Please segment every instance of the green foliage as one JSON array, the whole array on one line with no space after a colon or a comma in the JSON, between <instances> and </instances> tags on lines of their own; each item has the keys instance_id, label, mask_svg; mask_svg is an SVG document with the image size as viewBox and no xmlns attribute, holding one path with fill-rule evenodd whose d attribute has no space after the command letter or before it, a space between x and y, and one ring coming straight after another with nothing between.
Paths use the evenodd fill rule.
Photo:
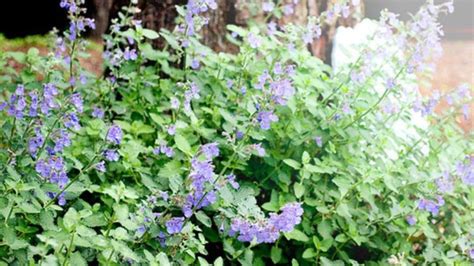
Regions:
<instances>
[{"instance_id":1,"label":"green foliage","mask_svg":"<svg viewBox=\"0 0 474 266\"><path fill-rule=\"evenodd\" d=\"M114 23L122 27L105 38L112 45L106 50L115 53L132 40L138 54L135 60L114 59L113 53L105 62L111 77L97 77L85 71L73 55L71 66L53 55L41 56L34 47L26 53L0 52L0 102L8 101L17 84L24 84L28 90L41 89L43 84L52 82L64 92L64 104L74 91L84 96L84 113L79 130L67 129L73 135L72 144L63 151L69 178L67 188L59 188L40 176L36 169L38 158L47 158L42 149L37 158L28 153L28 141L34 136L32 124L52 129L59 127L55 121L63 119L61 110L37 118L16 119L3 110L0 114L0 218L0 257L4 265L120 265L129 263L135 265L265 265L273 263L287 265L374 265L391 263L410 264L424 263L468 265L473 244L474 190L455 169L458 162L469 166L472 176L473 132L465 134L453 119L469 98L461 99L445 113L425 116L431 126L414 124L413 100L419 96L415 91L405 92L418 82L413 74L404 71L411 52L396 54L372 65L375 70L361 85L351 80L349 75L365 66L357 60L336 72L306 51L304 43L294 37L299 33L296 28L263 37L263 28L227 27L239 37L228 37L241 48L237 54L217 53L189 37L190 46L182 47L183 35L163 31L159 33L131 24L132 7ZM278 212L286 203L300 201L304 210L301 223L293 230L286 232L274 243L241 242L231 234L232 221L241 218L263 222L270 212ZM213 182L206 183L206 192L216 191L216 201L201 208L195 207L178 234L169 233L167 222L183 215L183 206L188 195L195 189L192 184L193 159L203 157L202 146L217 142L220 154L213 161ZM277 64L294 69L288 76L295 91L286 100L286 104L276 104L267 84L264 89L256 89L260 76L267 71L275 81L281 77L275 73ZM116 147L120 160L107 162L105 173L94 167L102 158L111 124L119 125L123 132L122 142ZM421 199L435 200L442 195L444 200L437 216L418 206ZM446 170L452 175L453 189L443 193L435 183ZM259 116L262 111L273 111L278 117L266 131ZM165 48L155 51L146 41L162 37L166 42ZM396 79L396 86L381 93L375 90L390 77ZM83 40L68 45L69 55L85 51ZM383 112L383 103L398 100L398 112ZM261 43L254 49L247 40L250 33L259 34ZM88 76L87 83L69 84L70 76ZM172 156L153 151L163 145L175 149ZM369 43L361 51L377 51L386 44ZM66 205L47 195L65 191ZM226 179L229 174L235 175L240 187L236 190ZM195 85L199 90L186 107L186 97ZM92 117L95 106L105 110L104 118ZM17 71L9 64L12 60L25 66ZM192 69L191 62L199 57L200 67ZM405 125L403 135L395 130L401 123ZM351 112L343 111L345 103L350 103ZM178 99L179 107L172 107L172 99ZM176 132L170 134L170 126L176 126ZM294 49L288 49L288 43L296 44ZM407 30L408 26L401 25L399 31ZM412 226L408 218L417 219Z\"/></svg>"}]
</instances>

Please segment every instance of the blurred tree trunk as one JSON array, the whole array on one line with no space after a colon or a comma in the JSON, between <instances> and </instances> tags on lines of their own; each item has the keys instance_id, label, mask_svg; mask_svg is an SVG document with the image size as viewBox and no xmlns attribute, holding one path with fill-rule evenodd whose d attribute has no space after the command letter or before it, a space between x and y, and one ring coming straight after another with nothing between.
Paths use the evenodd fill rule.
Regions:
<instances>
[{"instance_id":1,"label":"blurred tree trunk","mask_svg":"<svg viewBox=\"0 0 474 266\"><path fill-rule=\"evenodd\" d=\"M238 48L231 45L226 41L226 25L230 24L241 25L245 25L251 19L258 21L263 21L263 14L253 11L262 6L262 2L269 0L256 0L252 1L244 0L216 0L219 8L217 10L208 12L209 24L202 30L203 42L217 51L236 51ZM185 5L188 0L138 0L138 7L143 11L138 14L136 19L142 20L144 27L152 29L158 32L162 27L172 31L175 26L175 19L177 16L175 5ZM310 45L308 47L312 54L324 60L325 62L330 63L332 42L335 30L339 26L353 26L360 20L361 16L351 16L347 19L341 18L331 25L324 27L321 38ZM294 14L283 18L277 21L281 25L288 23L305 24L308 16L317 16L333 5L336 0L300 0L295 9ZM111 18L116 17L122 6L130 4L130 0L93 0L97 9L97 28L96 35L100 35L104 33ZM362 3L358 10L350 10L353 14L357 13L362 15L364 7ZM157 39L154 44L155 47L162 47L164 40ZM290 4L293 0L282 0Z\"/></svg>"}]
</instances>

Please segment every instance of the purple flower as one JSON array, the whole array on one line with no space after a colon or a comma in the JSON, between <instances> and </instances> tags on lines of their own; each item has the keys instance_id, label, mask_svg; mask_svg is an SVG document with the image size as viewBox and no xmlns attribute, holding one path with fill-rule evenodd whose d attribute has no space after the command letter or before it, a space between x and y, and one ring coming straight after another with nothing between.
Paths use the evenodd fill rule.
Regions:
<instances>
[{"instance_id":1,"label":"purple flower","mask_svg":"<svg viewBox=\"0 0 474 266\"><path fill-rule=\"evenodd\" d=\"M270 21L272 22L267 23L267 30L269 35L274 35L277 31L277 25L274 21Z\"/></svg>"},{"instance_id":2,"label":"purple flower","mask_svg":"<svg viewBox=\"0 0 474 266\"><path fill-rule=\"evenodd\" d=\"M168 192L164 191L162 192L160 192L160 194L161 198L165 201L168 201L169 197Z\"/></svg>"},{"instance_id":3,"label":"purple flower","mask_svg":"<svg viewBox=\"0 0 474 266\"><path fill-rule=\"evenodd\" d=\"M164 233L161 231L160 231L157 238L159 242L161 247L165 247L166 245L166 237L165 233Z\"/></svg>"},{"instance_id":4,"label":"purple flower","mask_svg":"<svg viewBox=\"0 0 474 266\"><path fill-rule=\"evenodd\" d=\"M101 161L95 165L96 170L103 173L106 172L105 163L104 161Z\"/></svg>"},{"instance_id":5,"label":"purple flower","mask_svg":"<svg viewBox=\"0 0 474 266\"><path fill-rule=\"evenodd\" d=\"M240 218L236 218L232 220L229 233L230 236L238 235L237 240L244 242L250 242L255 239L257 243L273 243L278 239L280 232L289 232L293 230L295 226L301 222L301 217L303 213L303 210L300 203L287 203L282 209L281 214L271 213L268 220L260 220L255 222L251 222Z\"/></svg>"},{"instance_id":6,"label":"purple flower","mask_svg":"<svg viewBox=\"0 0 474 266\"><path fill-rule=\"evenodd\" d=\"M65 148L71 145L70 135L66 130L62 129L61 129L56 132L54 139L55 146L54 147L54 152L58 153L63 151L64 149Z\"/></svg>"},{"instance_id":7,"label":"purple flower","mask_svg":"<svg viewBox=\"0 0 474 266\"><path fill-rule=\"evenodd\" d=\"M168 126L167 130L168 134L172 136L175 135L176 131L176 127L175 125L171 125L169 126Z\"/></svg>"},{"instance_id":8,"label":"purple flower","mask_svg":"<svg viewBox=\"0 0 474 266\"><path fill-rule=\"evenodd\" d=\"M295 225L299 224L301 221L301 217L303 213L303 210L300 203L286 203L282 208L282 213L278 215L271 215L270 218L269 223L276 227L279 231L288 232L292 231Z\"/></svg>"},{"instance_id":9,"label":"purple flower","mask_svg":"<svg viewBox=\"0 0 474 266\"><path fill-rule=\"evenodd\" d=\"M438 187L438 191L442 193L449 193L453 192L454 188L454 183L449 173L447 171L443 174L444 175L436 180L436 184Z\"/></svg>"},{"instance_id":10,"label":"purple flower","mask_svg":"<svg viewBox=\"0 0 474 266\"><path fill-rule=\"evenodd\" d=\"M31 101L29 115L31 117L36 117L38 114L39 99L37 93L35 92L30 92L29 94Z\"/></svg>"},{"instance_id":11,"label":"purple flower","mask_svg":"<svg viewBox=\"0 0 474 266\"><path fill-rule=\"evenodd\" d=\"M207 159L210 160L215 157L219 156L219 151L218 144L214 142L215 143L210 143L202 146L201 149L201 150Z\"/></svg>"},{"instance_id":12,"label":"purple flower","mask_svg":"<svg viewBox=\"0 0 474 266\"><path fill-rule=\"evenodd\" d=\"M174 217L172 218L166 222L166 224L167 232L170 234L175 234L180 233L184 224L184 217Z\"/></svg>"},{"instance_id":13,"label":"purple flower","mask_svg":"<svg viewBox=\"0 0 474 266\"><path fill-rule=\"evenodd\" d=\"M463 115L465 120L468 120L469 116L470 108L469 104L464 104L462 107Z\"/></svg>"},{"instance_id":14,"label":"purple flower","mask_svg":"<svg viewBox=\"0 0 474 266\"><path fill-rule=\"evenodd\" d=\"M132 61L137 59L137 54L135 49L131 49L131 51L128 46L123 53L123 56L125 60L130 60Z\"/></svg>"},{"instance_id":15,"label":"purple flower","mask_svg":"<svg viewBox=\"0 0 474 266\"><path fill-rule=\"evenodd\" d=\"M153 150L153 152L155 155L164 154L168 157L170 158L174 156L174 150L173 148L168 146L164 143L161 144L161 145Z\"/></svg>"},{"instance_id":16,"label":"purple flower","mask_svg":"<svg viewBox=\"0 0 474 266\"><path fill-rule=\"evenodd\" d=\"M470 258L473 259L474 259L474 248L471 248L468 253Z\"/></svg>"},{"instance_id":17,"label":"purple flower","mask_svg":"<svg viewBox=\"0 0 474 266\"><path fill-rule=\"evenodd\" d=\"M344 103L342 108L342 112L345 114L350 114L352 113L352 109L350 108L350 104L348 103Z\"/></svg>"},{"instance_id":18,"label":"purple flower","mask_svg":"<svg viewBox=\"0 0 474 266\"><path fill-rule=\"evenodd\" d=\"M438 215L439 211L440 204L438 203L443 203L444 205L444 202L439 202L437 203L431 200L423 199L421 199L418 203L418 208L422 210L425 210L429 212L434 216Z\"/></svg>"},{"instance_id":19,"label":"purple flower","mask_svg":"<svg viewBox=\"0 0 474 266\"><path fill-rule=\"evenodd\" d=\"M83 102L81 97L80 94L76 93L72 95L70 99L71 102L78 112L81 113L83 112Z\"/></svg>"},{"instance_id":20,"label":"purple flower","mask_svg":"<svg viewBox=\"0 0 474 266\"><path fill-rule=\"evenodd\" d=\"M318 147L322 147L323 143L322 138L321 136L316 136L314 139Z\"/></svg>"},{"instance_id":21,"label":"purple flower","mask_svg":"<svg viewBox=\"0 0 474 266\"><path fill-rule=\"evenodd\" d=\"M246 86L242 86L240 90L243 95L245 95L247 90Z\"/></svg>"},{"instance_id":22,"label":"purple flower","mask_svg":"<svg viewBox=\"0 0 474 266\"><path fill-rule=\"evenodd\" d=\"M66 204L65 194L64 192L60 194L58 198L58 204L61 206L65 206Z\"/></svg>"},{"instance_id":23,"label":"purple flower","mask_svg":"<svg viewBox=\"0 0 474 266\"><path fill-rule=\"evenodd\" d=\"M226 179L227 181L231 186L232 187L237 190L240 186L238 182L235 181L236 176L234 174L230 174L226 176Z\"/></svg>"},{"instance_id":24,"label":"purple flower","mask_svg":"<svg viewBox=\"0 0 474 266\"><path fill-rule=\"evenodd\" d=\"M17 87L15 91L15 94L18 96L23 96L24 94L24 85L19 84L18 86L17 84Z\"/></svg>"},{"instance_id":25,"label":"purple flower","mask_svg":"<svg viewBox=\"0 0 474 266\"><path fill-rule=\"evenodd\" d=\"M244 135L244 133L242 131L238 130L236 132L236 139L239 140L243 139Z\"/></svg>"},{"instance_id":26,"label":"purple flower","mask_svg":"<svg viewBox=\"0 0 474 266\"><path fill-rule=\"evenodd\" d=\"M284 15L288 16L289 15L293 14L294 12L294 10L293 5L289 4L283 6L283 11Z\"/></svg>"},{"instance_id":27,"label":"purple flower","mask_svg":"<svg viewBox=\"0 0 474 266\"><path fill-rule=\"evenodd\" d=\"M42 146L44 142L44 138L42 134L41 133L40 128L35 128L35 136L31 138L28 142L28 150L30 154L34 157L36 156L36 154L40 147L42 147Z\"/></svg>"},{"instance_id":28,"label":"purple flower","mask_svg":"<svg viewBox=\"0 0 474 266\"><path fill-rule=\"evenodd\" d=\"M407 223L411 226L415 225L417 221L417 219L412 215L408 215L406 218Z\"/></svg>"},{"instance_id":29,"label":"purple flower","mask_svg":"<svg viewBox=\"0 0 474 266\"><path fill-rule=\"evenodd\" d=\"M277 80L270 83L270 92L272 96L273 101L278 104L281 105L285 105L288 99L294 95L295 94L295 90L292 85L289 79L281 79L281 80Z\"/></svg>"},{"instance_id":30,"label":"purple flower","mask_svg":"<svg viewBox=\"0 0 474 266\"><path fill-rule=\"evenodd\" d=\"M469 161L465 164L461 162L459 162L456 166L456 174L460 177L464 184L468 185L469 186L474 186L474 157L471 157Z\"/></svg>"},{"instance_id":31,"label":"purple flower","mask_svg":"<svg viewBox=\"0 0 474 266\"><path fill-rule=\"evenodd\" d=\"M230 87L231 89L234 83L234 81L229 79L229 80L226 81L226 87L230 89Z\"/></svg>"},{"instance_id":32,"label":"purple flower","mask_svg":"<svg viewBox=\"0 0 474 266\"><path fill-rule=\"evenodd\" d=\"M270 125L272 122L276 122L279 120L277 116L271 111L263 111L259 113L258 112L257 119L260 124L261 129L266 130L270 129Z\"/></svg>"},{"instance_id":33,"label":"purple flower","mask_svg":"<svg viewBox=\"0 0 474 266\"><path fill-rule=\"evenodd\" d=\"M272 12L275 6L274 2L270 1L266 2L263 2L262 5L262 10L265 12Z\"/></svg>"},{"instance_id":34,"label":"purple flower","mask_svg":"<svg viewBox=\"0 0 474 266\"><path fill-rule=\"evenodd\" d=\"M249 33L247 37L248 42L251 48L258 48L261 44L261 40L258 36L253 33Z\"/></svg>"},{"instance_id":35,"label":"purple flower","mask_svg":"<svg viewBox=\"0 0 474 266\"><path fill-rule=\"evenodd\" d=\"M92 116L92 117L96 118L101 119L104 117L104 110L100 108L96 107L93 107Z\"/></svg>"},{"instance_id":36,"label":"purple flower","mask_svg":"<svg viewBox=\"0 0 474 266\"><path fill-rule=\"evenodd\" d=\"M118 161L120 156L119 155L116 151L117 150L109 149L104 152L104 158L105 156L106 160L111 161Z\"/></svg>"},{"instance_id":37,"label":"purple flower","mask_svg":"<svg viewBox=\"0 0 474 266\"><path fill-rule=\"evenodd\" d=\"M192 185L195 189L199 191L203 191L204 187L204 184L211 181L213 177L214 173L214 166L211 161L205 160L206 161L201 161L195 158L193 158L191 162L191 171L189 177L192 181Z\"/></svg>"},{"instance_id":38,"label":"purple flower","mask_svg":"<svg viewBox=\"0 0 474 266\"><path fill-rule=\"evenodd\" d=\"M146 229L146 226L144 225L140 225L137 229L137 233L141 235L145 233Z\"/></svg>"},{"instance_id":39,"label":"purple flower","mask_svg":"<svg viewBox=\"0 0 474 266\"><path fill-rule=\"evenodd\" d=\"M57 184L60 189L64 188L66 184L67 184L69 180L65 169L64 161L62 157L53 156L46 160L42 159L37 161L35 167L36 172L43 178L54 184Z\"/></svg>"},{"instance_id":40,"label":"purple flower","mask_svg":"<svg viewBox=\"0 0 474 266\"><path fill-rule=\"evenodd\" d=\"M350 9L349 5L346 5L342 7L342 15L344 18L348 18L350 14Z\"/></svg>"},{"instance_id":41,"label":"purple flower","mask_svg":"<svg viewBox=\"0 0 474 266\"><path fill-rule=\"evenodd\" d=\"M180 105L180 103L178 99L174 97L172 98L171 99L171 108L174 109L178 109Z\"/></svg>"},{"instance_id":42,"label":"purple flower","mask_svg":"<svg viewBox=\"0 0 474 266\"><path fill-rule=\"evenodd\" d=\"M386 86L388 90L393 89L396 85L395 80L391 78L390 78L386 80Z\"/></svg>"},{"instance_id":43,"label":"purple flower","mask_svg":"<svg viewBox=\"0 0 474 266\"><path fill-rule=\"evenodd\" d=\"M185 91L184 95L185 97L184 103L183 103L185 111L191 111L191 100L194 99L199 99L199 94L200 90L198 86L193 81L190 85L190 86L189 90Z\"/></svg>"},{"instance_id":44,"label":"purple flower","mask_svg":"<svg viewBox=\"0 0 474 266\"><path fill-rule=\"evenodd\" d=\"M200 67L200 63L198 59L194 58L193 58L191 62L191 68L194 69L198 69Z\"/></svg>"},{"instance_id":45,"label":"purple flower","mask_svg":"<svg viewBox=\"0 0 474 266\"><path fill-rule=\"evenodd\" d=\"M121 128L117 125L112 125L109 130L106 138L107 138L108 141L114 144L120 145L122 137L122 132Z\"/></svg>"},{"instance_id":46,"label":"purple flower","mask_svg":"<svg viewBox=\"0 0 474 266\"><path fill-rule=\"evenodd\" d=\"M83 74L81 74L79 78L81 84L84 85L87 83L87 77Z\"/></svg>"},{"instance_id":47,"label":"purple flower","mask_svg":"<svg viewBox=\"0 0 474 266\"><path fill-rule=\"evenodd\" d=\"M261 143L257 143L259 144L254 144L253 143L252 148L257 152L258 156L263 157L266 155L266 151L265 150L261 145Z\"/></svg>"},{"instance_id":48,"label":"purple flower","mask_svg":"<svg viewBox=\"0 0 474 266\"><path fill-rule=\"evenodd\" d=\"M74 113L69 113L71 114L67 114L64 119L64 124L66 128L71 128L75 130L80 130L81 127L79 123L79 120L76 114Z\"/></svg>"}]
</instances>

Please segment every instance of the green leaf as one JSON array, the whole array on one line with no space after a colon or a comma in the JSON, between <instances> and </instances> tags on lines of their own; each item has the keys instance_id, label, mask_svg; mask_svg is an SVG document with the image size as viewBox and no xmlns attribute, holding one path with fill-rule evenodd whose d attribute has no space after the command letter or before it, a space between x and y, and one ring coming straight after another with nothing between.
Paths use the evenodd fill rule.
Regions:
<instances>
[{"instance_id":1,"label":"green leaf","mask_svg":"<svg viewBox=\"0 0 474 266\"><path fill-rule=\"evenodd\" d=\"M210 265L204 258L200 257L198 257L199 265L204 266L208 266Z\"/></svg>"},{"instance_id":2,"label":"green leaf","mask_svg":"<svg viewBox=\"0 0 474 266\"><path fill-rule=\"evenodd\" d=\"M303 258L308 259L315 257L316 257L317 253L316 252L313 248L308 248L303 252L302 256Z\"/></svg>"},{"instance_id":3,"label":"green leaf","mask_svg":"<svg viewBox=\"0 0 474 266\"><path fill-rule=\"evenodd\" d=\"M78 223L80 218L80 217L77 211L72 207L71 206L64 216L63 221L63 223L65 227L68 231L72 231Z\"/></svg>"},{"instance_id":4,"label":"green leaf","mask_svg":"<svg viewBox=\"0 0 474 266\"><path fill-rule=\"evenodd\" d=\"M159 38L159 34L155 31L150 29L142 29L143 36L144 36L149 39L155 39Z\"/></svg>"},{"instance_id":5,"label":"green leaf","mask_svg":"<svg viewBox=\"0 0 474 266\"><path fill-rule=\"evenodd\" d=\"M283 162L293 168L297 170L301 168L301 164L298 162L292 159L284 159Z\"/></svg>"},{"instance_id":6,"label":"green leaf","mask_svg":"<svg viewBox=\"0 0 474 266\"><path fill-rule=\"evenodd\" d=\"M318 233L325 239L330 238L332 238L332 228L330 220L323 220L318 224L317 229Z\"/></svg>"},{"instance_id":7,"label":"green leaf","mask_svg":"<svg viewBox=\"0 0 474 266\"><path fill-rule=\"evenodd\" d=\"M273 246L271 250L271 259L274 264L278 263L281 259L282 255L282 249L275 246Z\"/></svg>"},{"instance_id":8,"label":"green leaf","mask_svg":"<svg viewBox=\"0 0 474 266\"><path fill-rule=\"evenodd\" d=\"M190 145L186 138L179 134L176 134L174 138L177 148L188 155L192 156L191 146Z\"/></svg>"},{"instance_id":9,"label":"green leaf","mask_svg":"<svg viewBox=\"0 0 474 266\"><path fill-rule=\"evenodd\" d=\"M320 257L321 266L343 266L345 265L343 261L340 260L334 261L331 260L326 258L327 257Z\"/></svg>"},{"instance_id":10,"label":"green leaf","mask_svg":"<svg viewBox=\"0 0 474 266\"><path fill-rule=\"evenodd\" d=\"M294 229L294 230L288 233L285 233L286 238L289 239L293 239L298 241L305 242L309 241L309 240L308 236L301 231L297 229Z\"/></svg>"},{"instance_id":11,"label":"green leaf","mask_svg":"<svg viewBox=\"0 0 474 266\"><path fill-rule=\"evenodd\" d=\"M223 266L224 264L222 257L218 257L214 262L213 265L216 266Z\"/></svg>"},{"instance_id":12,"label":"green leaf","mask_svg":"<svg viewBox=\"0 0 474 266\"><path fill-rule=\"evenodd\" d=\"M40 225L46 230L57 230L57 226L54 223L54 218L50 211L43 210L40 214Z\"/></svg>"},{"instance_id":13,"label":"green leaf","mask_svg":"<svg viewBox=\"0 0 474 266\"><path fill-rule=\"evenodd\" d=\"M124 242L113 240L111 240L112 247L113 247L115 251L116 251L121 255L127 258L129 258L137 262L141 261L137 254L128 247Z\"/></svg>"},{"instance_id":14,"label":"green leaf","mask_svg":"<svg viewBox=\"0 0 474 266\"><path fill-rule=\"evenodd\" d=\"M9 175L12 179L17 180L17 181L21 179L21 177L16 170L12 167L11 166L7 166L7 171Z\"/></svg>"},{"instance_id":15,"label":"green leaf","mask_svg":"<svg viewBox=\"0 0 474 266\"><path fill-rule=\"evenodd\" d=\"M295 195L297 198L301 198L303 195L305 191L305 186L299 183L295 183L294 186Z\"/></svg>"},{"instance_id":16,"label":"green leaf","mask_svg":"<svg viewBox=\"0 0 474 266\"><path fill-rule=\"evenodd\" d=\"M40 208L30 203L27 202L23 202L19 204L19 207L23 212L28 213L40 213Z\"/></svg>"},{"instance_id":17,"label":"green leaf","mask_svg":"<svg viewBox=\"0 0 474 266\"><path fill-rule=\"evenodd\" d=\"M198 211L196 214L196 216L197 220L201 222L201 223L207 227L211 227L212 226L212 222L210 218L203 212L202 211Z\"/></svg>"},{"instance_id":18,"label":"green leaf","mask_svg":"<svg viewBox=\"0 0 474 266\"><path fill-rule=\"evenodd\" d=\"M77 266L84 266L88 265L87 262L82 256L80 252L75 252L71 255L70 260L70 265Z\"/></svg>"},{"instance_id":19,"label":"green leaf","mask_svg":"<svg viewBox=\"0 0 474 266\"><path fill-rule=\"evenodd\" d=\"M302 163L304 164L308 164L310 162L311 158L308 152L304 151L302 157Z\"/></svg>"},{"instance_id":20,"label":"green leaf","mask_svg":"<svg viewBox=\"0 0 474 266\"><path fill-rule=\"evenodd\" d=\"M158 261L160 266L171 266L171 264L166 254L162 252L160 252L156 257Z\"/></svg>"}]
</instances>

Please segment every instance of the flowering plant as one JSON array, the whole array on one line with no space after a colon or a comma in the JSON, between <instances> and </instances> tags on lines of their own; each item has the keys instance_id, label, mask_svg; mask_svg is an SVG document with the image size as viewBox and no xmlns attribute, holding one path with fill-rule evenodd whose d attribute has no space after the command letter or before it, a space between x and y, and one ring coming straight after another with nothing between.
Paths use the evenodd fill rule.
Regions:
<instances>
[{"instance_id":1,"label":"flowering plant","mask_svg":"<svg viewBox=\"0 0 474 266\"><path fill-rule=\"evenodd\" d=\"M409 22L401 22L394 13L383 12L374 33L359 50L359 58L335 71L305 50L305 46L319 36L323 24L339 16L345 16L359 1L341 1L319 17L308 19L308 25L278 26L274 23L246 28L229 25L229 41L241 47L237 54L216 53L199 42L199 29L206 25L205 13L218 7L213 0L191 0L178 10L180 14L175 31L156 32L145 28L132 17L138 10L132 2L112 24L110 33L105 38L104 62L108 75L97 77L83 69L79 59L87 54L81 33L94 26L93 20L83 18L82 1L62 0L61 7L67 9L71 22L69 30L57 37L51 54L42 56L33 48L25 54L10 52L0 54L1 76L0 151L1 215L4 219L0 227L2 261L6 264L88 265L142 264L159 265L183 264L218 265L229 264L264 265L270 262L297 265L360 263L468 263L474 256L474 233L470 227L474 213L474 191L472 134L462 133L453 119L463 112L467 116L471 99L469 87L463 84L451 93L424 99L418 94L417 79L432 71L431 60L439 54L441 29L437 21L439 14L451 12L452 3L436 5L429 1ZM296 3L281 6L265 0L262 10L275 16L291 13ZM157 51L146 41L163 37L167 46ZM442 115L432 111L442 99L452 106ZM12 60L22 65L20 71L11 67Z\"/></svg>"}]
</instances>

